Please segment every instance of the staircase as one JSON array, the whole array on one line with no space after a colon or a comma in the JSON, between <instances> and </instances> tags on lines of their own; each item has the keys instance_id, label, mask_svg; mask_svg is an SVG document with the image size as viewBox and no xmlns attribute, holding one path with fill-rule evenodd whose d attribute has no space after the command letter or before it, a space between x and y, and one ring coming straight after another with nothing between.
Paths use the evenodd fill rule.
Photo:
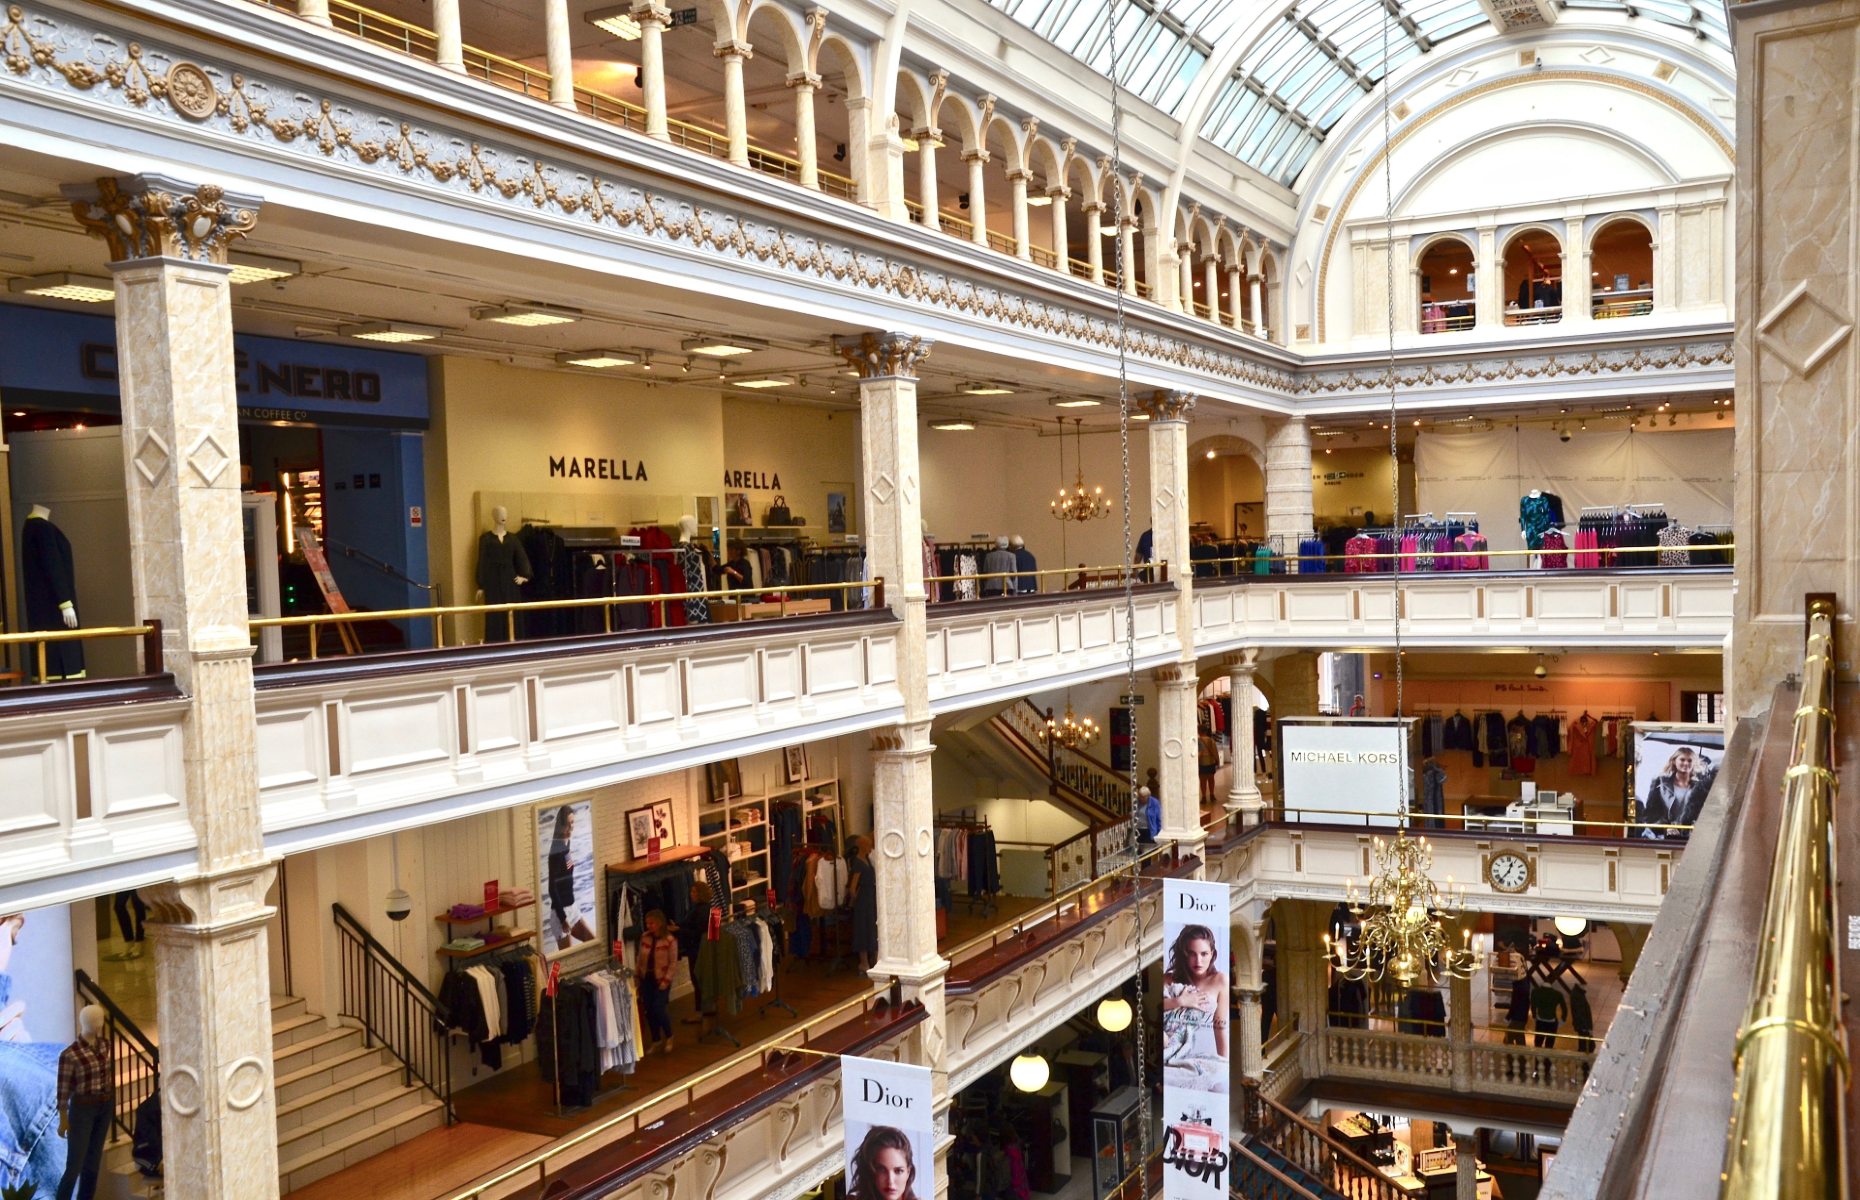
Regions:
<instances>
[{"instance_id":1,"label":"staircase","mask_svg":"<svg viewBox=\"0 0 1860 1200\"><path fill-rule=\"evenodd\" d=\"M276 1095L280 1192L288 1193L445 1124L445 1105L428 1088L407 1080L406 1069L381 1044L369 1045L362 1028L330 1027L322 1016L309 1012L301 999L280 996L272 998L273 1066ZM131 1158L129 1140L119 1137L105 1152L106 1181L99 1194L124 1200L158 1196L157 1181L142 1178Z\"/></svg>"},{"instance_id":2,"label":"staircase","mask_svg":"<svg viewBox=\"0 0 1860 1200\"><path fill-rule=\"evenodd\" d=\"M1275 1150L1261 1142L1232 1143L1234 1153L1232 1179L1234 1192L1245 1200L1347 1200L1344 1196L1292 1164Z\"/></svg>"},{"instance_id":3,"label":"staircase","mask_svg":"<svg viewBox=\"0 0 1860 1200\"><path fill-rule=\"evenodd\" d=\"M1243 1080L1241 1103L1246 1125L1244 1141L1235 1145L1234 1182L1245 1200L1405 1200L1405 1193L1379 1170L1322 1129L1261 1093L1255 1084Z\"/></svg>"},{"instance_id":4,"label":"staircase","mask_svg":"<svg viewBox=\"0 0 1860 1200\"><path fill-rule=\"evenodd\" d=\"M989 724L1012 751L1037 766L1048 781L1056 797L1073 803L1093 825L1129 820L1131 792L1128 779L1118 774L1109 764L1084 751L1056 746L1049 757L1042 737L1047 715L1030 701L1023 699L997 713Z\"/></svg>"}]
</instances>

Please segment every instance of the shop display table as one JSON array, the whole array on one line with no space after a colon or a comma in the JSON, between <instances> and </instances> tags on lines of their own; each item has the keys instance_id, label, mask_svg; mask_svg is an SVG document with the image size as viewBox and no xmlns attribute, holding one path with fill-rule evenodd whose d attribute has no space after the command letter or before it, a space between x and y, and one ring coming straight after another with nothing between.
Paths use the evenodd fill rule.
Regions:
<instances>
[{"instance_id":1,"label":"shop display table","mask_svg":"<svg viewBox=\"0 0 1860 1200\"><path fill-rule=\"evenodd\" d=\"M825 598L814 597L775 601L749 601L737 603L712 601L708 606L712 623L723 623L825 613L832 611L832 600Z\"/></svg>"},{"instance_id":2,"label":"shop display table","mask_svg":"<svg viewBox=\"0 0 1860 1200\"><path fill-rule=\"evenodd\" d=\"M1353 1115L1332 1122L1330 1128L1331 1135L1360 1158L1371 1163L1393 1143L1394 1135L1391 1129L1373 1127L1358 1116Z\"/></svg>"}]
</instances>

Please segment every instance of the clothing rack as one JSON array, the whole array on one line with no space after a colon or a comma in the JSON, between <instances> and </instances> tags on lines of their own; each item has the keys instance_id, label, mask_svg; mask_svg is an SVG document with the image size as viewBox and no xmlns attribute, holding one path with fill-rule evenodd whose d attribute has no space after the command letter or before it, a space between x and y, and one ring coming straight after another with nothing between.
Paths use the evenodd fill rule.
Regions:
<instances>
[{"instance_id":1,"label":"clothing rack","mask_svg":"<svg viewBox=\"0 0 1860 1200\"><path fill-rule=\"evenodd\" d=\"M609 955L605 958L595 956L566 972L558 971L555 982L557 996L563 986L602 971L614 971L627 977L636 977L636 973L621 960L615 969L610 943ZM554 1009L551 1025L554 1058L552 1071L556 1113L558 1118L569 1114L562 1102L562 1075L560 1067L561 1010L558 1004ZM587 1107L592 1107L604 1100L632 1089L632 1085L623 1078L617 1086L597 1091ZM635 1003L637 1003L637 989L635 985Z\"/></svg>"}]
</instances>

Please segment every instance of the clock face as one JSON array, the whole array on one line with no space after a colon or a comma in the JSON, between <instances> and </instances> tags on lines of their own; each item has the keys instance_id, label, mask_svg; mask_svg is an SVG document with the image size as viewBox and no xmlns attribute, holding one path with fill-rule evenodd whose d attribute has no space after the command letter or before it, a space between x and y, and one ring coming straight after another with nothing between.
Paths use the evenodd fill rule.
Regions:
<instances>
[{"instance_id":1,"label":"clock face","mask_svg":"<svg viewBox=\"0 0 1860 1200\"><path fill-rule=\"evenodd\" d=\"M1505 852L1494 855L1489 861L1487 874L1491 885L1497 890L1513 893L1525 891L1529 883L1530 869L1526 859L1515 853Z\"/></svg>"}]
</instances>

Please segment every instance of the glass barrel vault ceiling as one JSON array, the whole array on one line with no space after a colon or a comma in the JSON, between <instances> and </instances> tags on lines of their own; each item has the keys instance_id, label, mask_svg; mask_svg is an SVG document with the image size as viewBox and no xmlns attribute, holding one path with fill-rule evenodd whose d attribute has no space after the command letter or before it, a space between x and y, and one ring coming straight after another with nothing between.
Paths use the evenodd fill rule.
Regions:
<instances>
[{"instance_id":1,"label":"glass barrel vault ceiling","mask_svg":"<svg viewBox=\"0 0 1860 1200\"><path fill-rule=\"evenodd\" d=\"M1294 0L1244 51L1218 91L1201 129L1203 136L1286 186L1294 181L1334 125L1386 75L1440 43L1487 23L1478 0ZM1215 43L1258 15L1258 8L1244 0L988 0L995 6L1101 74L1110 73L1112 52L1106 12L1116 12L1117 78L1130 92L1175 117L1212 56ZM1563 7L1621 12L1684 28L1728 51L1722 0L1559 0Z\"/></svg>"}]
</instances>

